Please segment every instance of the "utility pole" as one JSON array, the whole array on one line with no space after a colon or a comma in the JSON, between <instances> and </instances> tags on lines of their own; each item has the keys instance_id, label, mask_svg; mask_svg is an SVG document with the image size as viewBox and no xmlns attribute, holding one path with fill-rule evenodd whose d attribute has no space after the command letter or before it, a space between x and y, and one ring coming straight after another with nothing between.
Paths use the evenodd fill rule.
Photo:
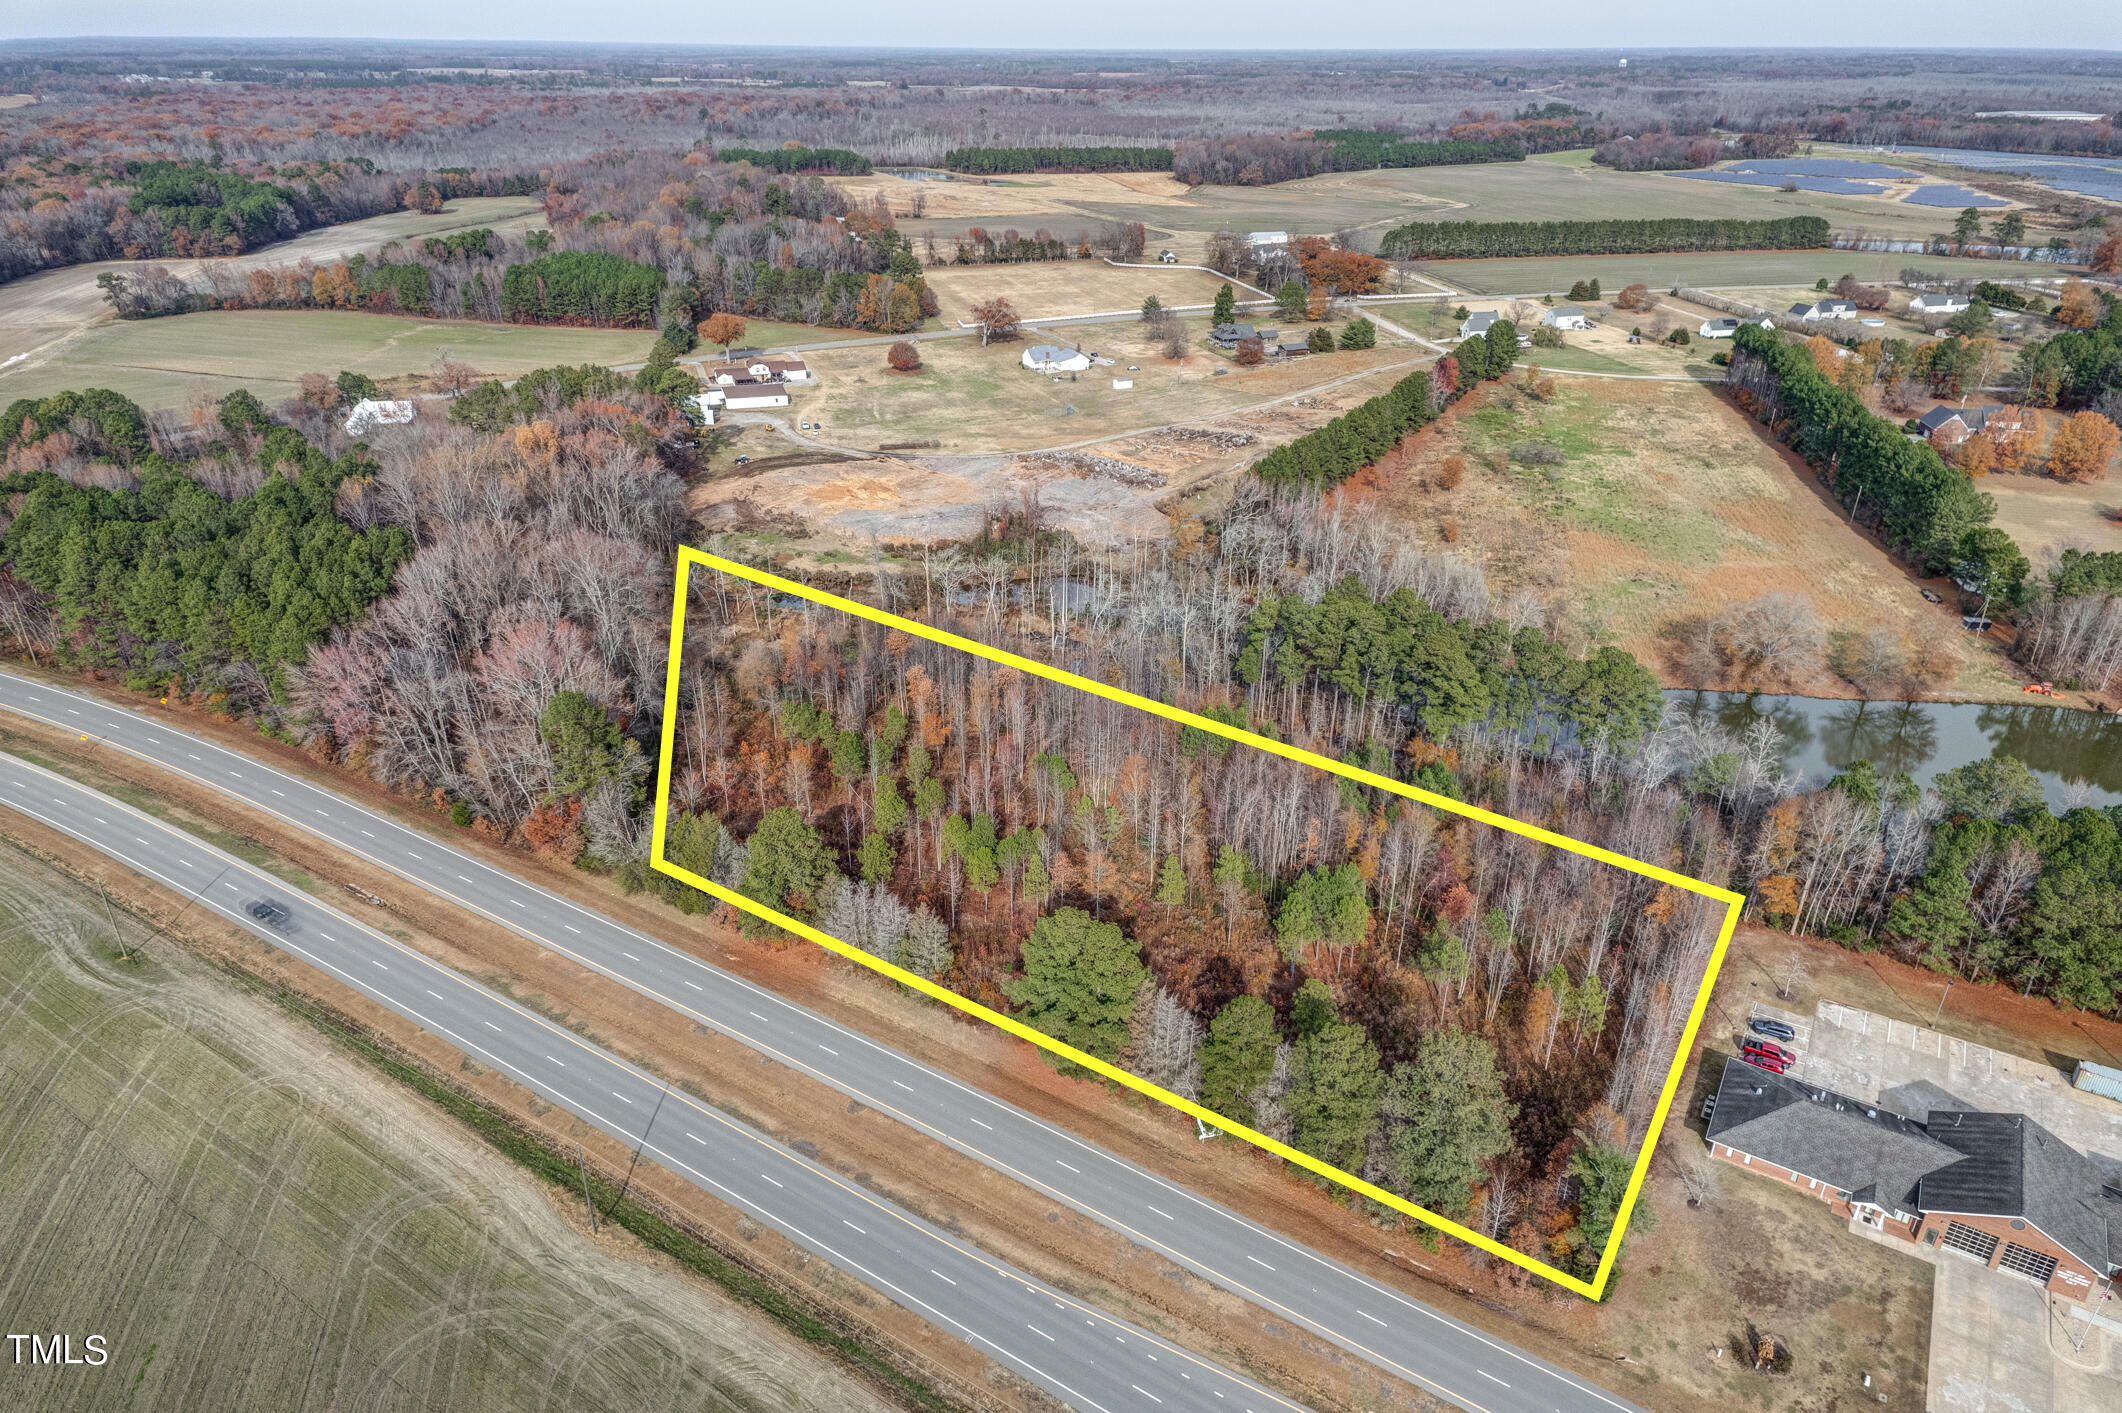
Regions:
<instances>
[{"instance_id":1,"label":"utility pole","mask_svg":"<svg viewBox=\"0 0 2122 1413\"><path fill-rule=\"evenodd\" d=\"M1936 1028L1940 1018L1942 1018L1942 1012L1956 979L1948 979L1934 1018L1932 1028Z\"/></svg>"}]
</instances>

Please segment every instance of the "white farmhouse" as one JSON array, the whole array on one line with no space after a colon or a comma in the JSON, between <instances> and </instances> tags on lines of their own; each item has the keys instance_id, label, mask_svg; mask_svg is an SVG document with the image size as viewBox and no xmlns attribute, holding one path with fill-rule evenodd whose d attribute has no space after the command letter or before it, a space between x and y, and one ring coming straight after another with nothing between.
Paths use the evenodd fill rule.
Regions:
<instances>
[{"instance_id":1,"label":"white farmhouse","mask_svg":"<svg viewBox=\"0 0 2122 1413\"><path fill-rule=\"evenodd\" d=\"M1543 318L1543 323L1558 330L1586 330L1591 326L1583 308L1572 306L1561 306L1550 310Z\"/></svg>"},{"instance_id":2,"label":"white farmhouse","mask_svg":"<svg viewBox=\"0 0 2122 1413\"><path fill-rule=\"evenodd\" d=\"M1026 349L1021 356L1023 366L1033 371L1048 374L1085 371L1092 366L1091 358L1082 352L1053 345L1040 344Z\"/></svg>"}]
</instances>

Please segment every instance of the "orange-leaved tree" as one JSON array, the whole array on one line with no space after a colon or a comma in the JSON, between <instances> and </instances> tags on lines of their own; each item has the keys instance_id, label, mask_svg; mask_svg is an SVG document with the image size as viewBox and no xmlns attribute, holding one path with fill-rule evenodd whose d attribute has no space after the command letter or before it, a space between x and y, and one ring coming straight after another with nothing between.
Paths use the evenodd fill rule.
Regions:
<instances>
[{"instance_id":1,"label":"orange-leaved tree","mask_svg":"<svg viewBox=\"0 0 2122 1413\"><path fill-rule=\"evenodd\" d=\"M747 330L747 322L742 316L726 312L715 312L699 325L698 334L704 341L722 345L726 357L734 344L744 338Z\"/></svg>"},{"instance_id":2,"label":"orange-leaved tree","mask_svg":"<svg viewBox=\"0 0 2122 1413\"><path fill-rule=\"evenodd\" d=\"M2084 411L2074 415L2058 430L2050 447L2049 470L2061 480L2087 481L2102 479L2122 442L2122 434L2111 421L2098 412Z\"/></svg>"}]
</instances>

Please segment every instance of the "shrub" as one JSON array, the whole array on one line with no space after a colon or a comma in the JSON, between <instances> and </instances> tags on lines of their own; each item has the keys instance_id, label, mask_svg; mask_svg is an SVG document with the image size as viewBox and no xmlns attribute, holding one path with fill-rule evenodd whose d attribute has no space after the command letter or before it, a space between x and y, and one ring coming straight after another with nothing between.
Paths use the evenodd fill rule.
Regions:
<instances>
[{"instance_id":1,"label":"shrub","mask_svg":"<svg viewBox=\"0 0 2122 1413\"><path fill-rule=\"evenodd\" d=\"M918 370L921 366L921 359L918 351L912 343L905 341L900 341L892 344L888 350L886 360L888 365L893 371L906 373Z\"/></svg>"}]
</instances>

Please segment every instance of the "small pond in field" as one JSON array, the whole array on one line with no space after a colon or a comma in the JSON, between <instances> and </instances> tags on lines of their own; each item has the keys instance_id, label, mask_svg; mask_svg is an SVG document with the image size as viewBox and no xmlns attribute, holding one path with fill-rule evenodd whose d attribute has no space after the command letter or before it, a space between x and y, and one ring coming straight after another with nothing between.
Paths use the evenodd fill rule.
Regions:
<instances>
[{"instance_id":1,"label":"small pond in field","mask_svg":"<svg viewBox=\"0 0 2122 1413\"><path fill-rule=\"evenodd\" d=\"M1928 784L1938 773L1994 755L2018 757L2040 778L2052 809L2072 802L2069 782L2080 781L2088 804L2122 805L2122 719L2057 706L1874 702L1673 690L1664 695L1692 712L1709 714L1735 737L1765 716L1781 731L1783 766L1817 785L1858 759L1871 759L1883 775L1906 770L1919 784Z\"/></svg>"}]
</instances>

